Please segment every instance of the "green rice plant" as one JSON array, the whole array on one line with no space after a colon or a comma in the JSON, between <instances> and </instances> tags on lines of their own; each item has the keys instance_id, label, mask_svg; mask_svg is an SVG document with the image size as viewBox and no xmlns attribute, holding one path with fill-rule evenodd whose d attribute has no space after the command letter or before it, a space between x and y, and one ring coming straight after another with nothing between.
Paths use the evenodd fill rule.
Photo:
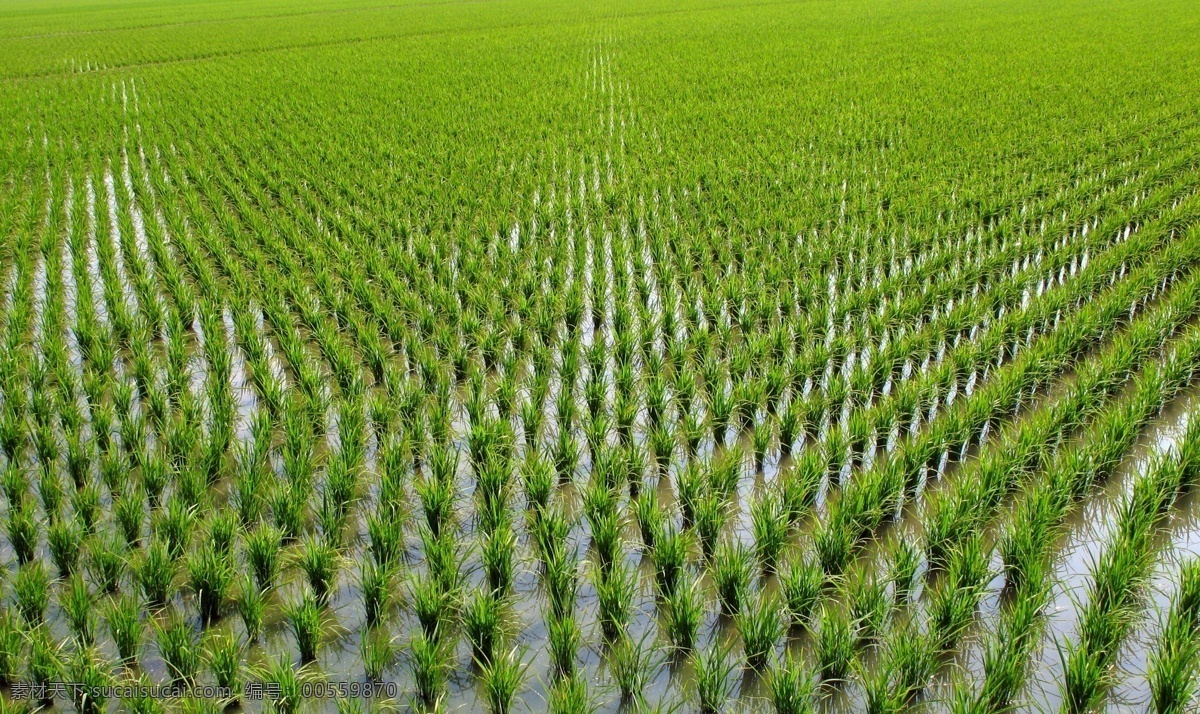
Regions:
<instances>
[{"instance_id":1,"label":"green rice plant","mask_svg":"<svg viewBox=\"0 0 1200 714\"><path fill-rule=\"evenodd\" d=\"M200 644L196 640L192 625L176 611L172 610L163 621L154 623L153 627L158 650L166 665L172 682L178 684L193 684L200 669L202 652Z\"/></svg>"},{"instance_id":2,"label":"green rice plant","mask_svg":"<svg viewBox=\"0 0 1200 714\"><path fill-rule=\"evenodd\" d=\"M261 524L248 533L245 539L245 559L260 591L268 591L274 587L280 567L279 556L282 543L280 531L270 524Z\"/></svg>"},{"instance_id":3,"label":"green rice plant","mask_svg":"<svg viewBox=\"0 0 1200 714\"><path fill-rule=\"evenodd\" d=\"M776 714L805 714L815 711L814 691L813 680L810 673L806 670L803 662L788 651L781 661L775 663L768 671L766 679L771 703Z\"/></svg>"},{"instance_id":4,"label":"green rice plant","mask_svg":"<svg viewBox=\"0 0 1200 714\"><path fill-rule=\"evenodd\" d=\"M368 516L367 527L369 542L369 551L374 562L379 566L391 566L397 564L404 550L404 537L403 520L396 515L390 510L385 510Z\"/></svg>"},{"instance_id":5,"label":"green rice plant","mask_svg":"<svg viewBox=\"0 0 1200 714\"><path fill-rule=\"evenodd\" d=\"M653 490L648 489L643 491L632 500L632 509L637 522L645 551L653 552L657 543L656 538L657 533L665 527L665 516L658 503L656 495Z\"/></svg>"},{"instance_id":6,"label":"green rice plant","mask_svg":"<svg viewBox=\"0 0 1200 714\"><path fill-rule=\"evenodd\" d=\"M40 530L39 525L34 515L34 507L22 501L22 505L16 508L9 508L7 523L7 532L11 546L17 557L18 564L23 565L34 560Z\"/></svg>"},{"instance_id":7,"label":"green rice plant","mask_svg":"<svg viewBox=\"0 0 1200 714\"><path fill-rule=\"evenodd\" d=\"M208 540L216 554L224 559L228 559L232 552L233 544L239 528L239 522L235 514L224 512L211 516L208 522Z\"/></svg>"},{"instance_id":8,"label":"green rice plant","mask_svg":"<svg viewBox=\"0 0 1200 714\"><path fill-rule=\"evenodd\" d=\"M62 504L65 492L57 471L52 465L43 463L39 471L39 478L37 490L42 502L43 509L50 522L61 518Z\"/></svg>"},{"instance_id":9,"label":"green rice plant","mask_svg":"<svg viewBox=\"0 0 1200 714\"><path fill-rule=\"evenodd\" d=\"M591 570L591 577L597 600L597 611L596 618L600 625L603 637L610 642L615 642L625 631L631 621L633 605L637 585L635 572L623 563L609 568L599 568Z\"/></svg>"},{"instance_id":10,"label":"green rice plant","mask_svg":"<svg viewBox=\"0 0 1200 714\"><path fill-rule=\"evenodd\" d=\"M19 624L13 617L10 611L6 608L0 611L0 685L8 686L15 682L18 675L18 664L25 659L26 638Z\"/></svg>"},{"instance_id":11,"label":"green rice plant","mask_svg":"<svg viewBox=\"0 0 1200 714\"><path fill-rule=\"evenodd\" d=\"M678 590L688 558L689 539L686 531L681 532L665 518L653 537L654 544L650 552L651 561L655 572L656 583L661 597L668 598L675 594Z\"/></svg>"},{"instance_id":12,"label":"green rice plant","mask_svg":"<svg viewBox=\"0 0 1200 714\"><path fill-rule=\"evenodd\" d=\"M549 714L592 714L596 708L589 691L585 680L577 676L558 677L551 685L547 695L546 704Z\"/></svg>"},{"instance_id":13,"label":"green rice plant","mask_svg":"<svg viewBox=\"0 0 1200 714\"><path fill-rule=\"evenodd\" d=\"M544 561L544 567L540 577L550 608L551 613L554 617L563 618L574 613L579 584L579 563L574 554L564 544L552 550L552 555Z\"/></svg>"},{"instance_id":14,"label":"green rice plant","mask_svg":"<svg viewBox=\"0 0 1200 714\"><path fill-rule=\"evenodd\" d=\"M438 580L429 574L413 577L409 584L408 600L423 631L432 638L437 632L448 629L454 594L444 590Z\"/></svg>"},{"instance_id":15,"label":"green rice plant","mask_svg":"<svg viewBox=\"0 0 1200 714\"><path fill-rule=\"evenodd\" d=\"M63 519L51 524L47 529L47 541L52 559L58 571L60 577L65 578L74 573L77 567L82 547L84 535L83 530L72 520ZM19 550L14 543L14 550ZM23 562L18 556L18 562Z\"/></svg>"},{"instance_id":16,"label":"green rice plant","mask_svg":"<svg viewBox=\"0 0 1200 714\"><path fill-rule=\"evenodd\" d=\"M490 714L508 714L511 710L515 697L527 678L530 662L522 661L526 650L514 647L496 655L493 661L480 664L479 682L483 690L485 707Z\"/></svg>"},{"instance_id":17,"label":"green rice plant","mask_svg":"<svg viewBox=\"0 0 1200 714\"><path fill-rule=\"evenodd\" d=\"M167 546L171 559L178 560L185 554L191 542L195 527L195 507L186 503L181 498L173 497L167 502L165 510L156 513L157 519L154 524L155 535L162 539Z\"/></svg>"},{"instance_id":18,"label":"green rice plant","mask_svg":"<svg viewBox=\"0 0 1200 714\"><path fill-rule=\"evenodd\" d=\"M428 712L438 710L447 688L450 671L453 665L453 652L448 643L436 633L432 635L420 630L412 638L407 649L408 655L407 662L414 688L414 706L420 710Z\"/></svg>"},{"instance_id":19,"label":"green rice plant","mask_svg":"<svg viewBox=\"0 0 1200 714\"><path fill-rule=\"evenodd\" d=\"M259 588L249 575L245 575L240 579L235 600L235 606L246 633L246 637L249 642L255 642L261 633L266 609L265 592Z\"/></svg>"},{"instance_id":20,"label":"green rice plant","mask_svg":"<svg viewBox=\"0 0 1200 714\"><path fill-rule=\"evenodd\" d=\"M728 502L715 493L700 499L695 509L693 529L697 535L702 554L707 561L712 559L729 516L730 510Z\"/></svg>"},{"instance_id":21,"label":"green rice plant","mask_svg":"<svg viewBox=\"0 0 1200 714\"><path fill-rule=\"evenodd\" d=\"M96 617L95 598L81 576L77 574L60 587L59 603L73 637L85 648L95 643Z\"/></svg>"},{"instance_id":22,"label":"green rice plant","mask_svg":"<svg viewBox=\"0 0 1200 714\"><path fill-rule=\"evenodd\" d=\"M896 604L906 602L916 582L917 571L920 563L920 554L917 546L907 539L902 537L893 540L888 550L887 557L889 579L893 588L893 598Z\"/></svg>"},{"instance_id":23,"label":"green rice plant","mask_svg":"<svg viewBox=\"0 0 1200 714\"><path fill-rule=\"evenodd\" d=\"M141 602L133 595L127 594L110 599L103 608L106 628L116 646L118 655L123 663L132 663L136 661L139 650L144 640L145 624L141 619L142 611Z\"/></svg>"},{"instance_id":24,"label":"green rice plant","mask_svg":"<svg viewBox=\"0 0 1200 714\"><path fill-rule=\"evenodd\" d=\"M502 602L496 593L477 590L466 600L462 614L462 626L472 650L472 658L478 662L489 662L494 654L495 648L504 638Z\"/></svg>"},{"instance_id":25,"label":"green rice plant","mask_svg":"<svg viewBox=\"0 0 1200 714\"><path fill-rule=\"evenodd\" d=\"M435 537L426 529L422 529L420 536L426 565L428 572L437 582L438 586L444 593L456 597L462 588L464 579L462 568L465 557L458 533L448 530Z\"/></svg>"},{"instance_id":26,"label":"green rice plant","mask_svg":"<svg viewBox=\"0 0 1200 714\"><path fill-rule=\"evenodd\" d=\"M362 631L360 643L360 658L363 662L364 672L367 679L373 682L383 682L385 672L393 663L397 655L397 649L393 640L384 630L376 628L370 628Z\"/></svg>"},{"instance_id":27,"label":"green rice plant","mask_svg":"<svg viewBox=\"0 0 1200 714\"><path fill-rule=\"evenodd\" d=\"M705 612L704 601L696 579L686 576L688 579L679 583L674 593L664 598L660 611L662 618L662 627L675 650L685 654L694 649Z\"/></svg>"},{"instance_id":28,"label":"green rice plant","mask_svg":"<svg viewBox=\"0 0 1200 714\"><path fill-rule=\"evenodd\" d=\"M554 485L554 474L553 467L544 459L540 457L537 450L532 449L526 452L526 457L520 469L521 478L527 506L532 509L541 510L547 508ZM527 443L533 443L529 441L527 436Z\"/></svg>"},{"instance_id":29,"label":"green rice plant","mask_svg":"<svg viewBox=\"0 0 1200 714\"><path fill-rule=\"evenodd\" d=\"M204 659L216 685L234 692L234 698L242 690L244 653L235 638L228 634L212 633L204 641Z\"/></svg>"},{"instance_id":30,"label":"green rice plant","mask_svg":"<svg viewBox=\"0 0 1200 714\"><path fill-rule=\"evenodd\" d=\"M514 556L517 546L517 537L506 519L485 537L481 551L481 559L489 586L492 590L505 594L511 591L515 572Z\"/></svg>"},{"instance_id":31,"label":"green rice plant","mask_svg":"<svg viewBox=\"0 0 1200 714\"><path fill-rule=\"evenodd\" d=\"M325 624L321 605L313 595L303 596L298 602L292 602L285 606L284 613L298 649L301 665L314 662L323 636Z\"/></svg>"},{"instance_id":32,"label":"green rice plant","mask_svg":"<svg viewBox=\"0 0 1200 714\"><path fill-rule=\"evenodd\" d=\"M13 581L13 594L17 609L27 626L33 627L43 623L50 598L50 579L41 561L36 560L19 567Z\"/></svg>"},{"instance_id":33,"label":"green rice plant","mask_svg":"<svg viewBox=\"0 0 1200 714\"><path fill-rule=\"evenodd\" d=\"M580 627L572 614L562 618L549 617L546 621L546 629L552 669L557 678L569 678L574 675L576 668L576 661L582 638Z\"/></svg>"},{"instance_id":34,"label":"green rice plant","mask_svg":"<svg viewBox=\"0 0 1200 714\"><path fill-rule=\"evenodd\" d=\"M784 633L784 625L780 618L778 604L774 597L759 592L755 603L749 603L735 615L735 624L741 636L746 664L750 669L759 672L764 671L774 652L777 643Z\"/></svg>"},{"instance_id":35,"label":"green rice plant","mask_svg":"<svg viewBox=\"0 0 1200 714\"><path fill-rule=\"evenodd\" d=\"M716 586L717 596L722 612L728 615L734 615L740 612L749 591L753 575L754 555L738 541L724 541L716 548L711 573Z\"/></svg>"},{"instance_id":36,"label":"green rice plant","mask_svg":"<svg viewBox=\"0 0 1200 714\"><path fill-rule=\"evenodd\" d=\"M825 606L822 610L819 629L817 630L815 643L817 666L817 670L823 682L830 683L845 681L855 657L855 638L851 621L833 607Z\"/></svg>"},{"instance_id":37,"label":"green rice plant","mask_svg":"<svg viewBox=\"0 0 1200 714\"><path fill-rule=\"evenodd\" d=\"M175 582L177 567L169 552L169 546L155 537L146 547L139 557L134 560L132 569L134 578L149 606L153 608L160 608L169 603L174 596L177 587Z\"/></svg>"},{"instance_id":38,"label":"green rice plant","mask_svg":"<svg viewBox=\"0 0 1200 714\"><path fill-rule=\"evenodd\" d=\"M787 541L789 526L787 514L779 497L774 492L768 492L753 500L750 507L751 519L751 528L754 539L754 549L756 558L764 574L775 572L784 546Z\"/></svg>"},{"instance_id":39,"label":"green rice plant","mask_svg":"<svg viewBox=\"0 0 1200 714\"><path fill-rule=\"evenodd\" d=\"M779 576L780 590L785 608L792 626L809 626L824 596L825 576L819 565L809 558L797 558L789 561Z\"/></svg>"},{"instance_id":40,"label":"green rice plant","mask_svg":"<svg viewBox=\"0 0 1200 714\"><path fill-rule=\"evenodd\" d=\"M609 669L620 693L622 703L639 707L644 705L644 691L665 660L665 656L655 650L649 630L636 641L628 634L621 637L608 649L607 658Z\"/></svg>"},{"instance_id":41,"label":"green rice plant","mask_svg":"<svg viewBox=\"0 0 1200 714\"><path fill-rule=\"evenodd\" d=\"M363 560L360 564L359 588L362 596L365 619L368 628L373 628L385 620L393 603L396 572L390 565L381 566L371 560Z\"/></svg>"},{"instance_id":42,"label":"green rice plant","mask_svg":"<svg viewBox=\"0 0 1200 714\"><path fill-rule=\"evenodd\" d=\"M308 673L304 667L296 668L287 654L279 654L266 662L255 675L262 681L278 689L278 696L269 701L269 710L278 714L296 714L300 709L302 702L302 686Z\"/></svg>"},{"instance_id":43,"label":"green rice plant","mask_svg":"<svg viewBox=\"0 0 1200 714\"><path fill-rule=\"evenodd\" d=\"M719 644L714 644L692 655L692 660L695 676L695 693L698 710L702 714L716 714L726 709L734 687L733 672L736 665L729 655L728 648Z\"/></svg>"},{"instance_id":44,"label":"green rice plant","mask_svg":"<svg viewBox=\"0 0 1200 714\"><path fill-rule=\"evenodd\" d=\"M220 618L220 609L228 595L234 576L231 568L225 559L221 557L212 545L205 544L190 554L187 566L188 570L189 586L196 599L202 623L206 627Z\"/></svg>"},{"instance_id":45,"label":"green rice plant","mask_svg":"<svg viewBox=\"0 0 1200 714\"><path fill-rule=\"evenodd\" d=\"M70 692L76 710L82 714L100 714L106 711L106 689L111 683L112 678L100 653L94 647L80 647L71 658L67 670L71 682L75 685Z\"/></svg>"},{"instance_id":46,"label":"green rice plant","mask_svg":"<svg viewBox=\"0 0 1200 714\"><path fill-rule=\"evenodd\" d=\"M1177 586L1168 612L1161 627L1157 642L1148 659L1147 675L1151 696L1150 709L1158 714L1182 714L1193 700L1200 684L1197 677L1200 672L1200 561L1193 559L1182 564L1175 579Z\"/></svg>"},{"instance_id":47,"label":"green rice plant","mask_svg":"<svg viewBox=\"0 0 1200 714\"><path fill-rule=\"evenodd\" d=\"M770 421L765 421L756 426L752 432L752 445L755 471L761 473L764 467L768 451L774 436L774 432Z\"/></svg>"},{"instance_id":48,"label":"green rice plant","mask_svg":"<svg viewBox=\"0 0 1200 714\"><path fill-rule=\"evenodd\" d=\"M79 522L83 531L89 534L94 532L101 505L101 495L99 489L93 484L87 484L73 492L70 499L75 521Z\"/></svg>"},{"instance_id":49,"label":"green rice plant","mask_svg":"<svg viewBox=\"0 0 1200 714\"><path fill-rule=\"evenodd\" d=\"M139 546L141 542L142 526L145 515L144 509L145 497L141 489L136 489L113 500L112 509L118 529L127 547L133 548Z\"/></svg>"},{"instance_id":50,"label":"green rice plant","mask_svg":"<svg viewBox=\"0 0 1200 714\"><path fill-rule=\"evenodd\" d=\"M336 548L323 539L311 535L302 540L296 564L305 575L316 601L317 605L324 606L335 588L338 574L341 567L341 558Z\"/></svg>"},{"instance_id":51,"label":"green rice plant","mask_svg":"<svg viewBox=\"0 0 1200 714\"><path fill-rule=\"evenodd\" d=\"M780 496L790 524L794 526L815 506L818 493L824 476L818 453L814 449L806 452L791 467L781 473L778 480Z\"/></svg>"},{"instance_id":52,"label":"green rice plant","mask_svg":"<svg viewBox=\"0 0 1200 714\"><path fill-rule=\"evenodd\" d=\"M851 617L855 624L856 633L860 645L876 642L884 633L891 611L891 602L887 594L885 581L873 575L860 570L857 575L847 581L847 600Z\"/></svg>"},{"instance_id":53,"label":"green rice plant","mask_svg":"<svg viewBox=\"0 0 1200 714\"><path fill-rule=\"evenodd\" d=\"M60 643L55 640L45 626L32 627L28 637L29 645L26 666L26 680L35 687L34 691L42 691L53 692L52 683L63 681L65 673L64 656ZM51 695L37 702L40 706L50 706L53 700Z\"/></svg>"},{"instance_id":54,"label":"green rice plant","mask_svg":"<svg viewBox=\"0 0 1200 714\"><path fill-rule=\"evenodd\" d=\"M125 559L122 546L113 534L97 534L91 541L88 548L88 570L101 591L108 594L116 593L120 587L121 576L125 569Z\"/></svg>"}]
</instances>

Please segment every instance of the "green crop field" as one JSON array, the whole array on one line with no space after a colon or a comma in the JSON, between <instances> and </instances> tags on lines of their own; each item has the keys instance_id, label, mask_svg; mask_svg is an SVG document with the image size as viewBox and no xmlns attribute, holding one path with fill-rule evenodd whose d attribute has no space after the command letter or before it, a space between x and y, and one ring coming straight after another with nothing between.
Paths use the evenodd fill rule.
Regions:
<instances>
[{"instance_id":1,"label":"green crop field","mask_svg":"<svg viewBox=\"0 0 1200 714\"><path fill-rule=\"evenodd\" d=\"M736 712L1196 712L1200 675L1200 10L1185 0L4 0L0 19L0 712L522 712L658 714Z\"/></svg>"}]
</instances>

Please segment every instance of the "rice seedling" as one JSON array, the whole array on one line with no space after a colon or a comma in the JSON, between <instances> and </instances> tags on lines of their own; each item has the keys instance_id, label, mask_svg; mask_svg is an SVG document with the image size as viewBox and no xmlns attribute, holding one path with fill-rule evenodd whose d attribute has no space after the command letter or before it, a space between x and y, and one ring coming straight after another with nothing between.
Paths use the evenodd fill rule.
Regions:
<instances>
[{"instance_id":1,"label":"rice seedling","mask_svg":"<svg viewBox=\"0 0 1200 714\"><path fill-rule=\"evenodd\" d=\"M1182 565L1175 580L1177 588L1159 633L1158 640L1148 663L1148 679L1151 696L1151 710L1160 714L1172 714L1186 711L1197 690L1197 672L1200 666L1200 564L1195 560L1189 560Z\"/></svg>"},{"instance_id":2,"label":"rice seedling","mask_svg":"<svg viewBox=\"0 0 1200 714\"><path fill-rule=\"evenodd\" d=\"M552 615L546 622L546 628L552 669L556 676L562 678L569 678L575 674L577 657L582 640L582 633L574 616L570 615L560 618L556 618Z\"/></svg>"},{"instance_id":3,"label":"rice seedling","mask_svg":"<svg viewBox=\"0 0 1200 714\"><path fill-rule=\"evenodd\" d=\"M765 670L774 652L777 643L784 633L784 625L779 615L777 603L774 598L759 592L755 603L748 603L746 607L740 610L735 617L735 623L741 636L746 665L752 670L760 672Z\"/></svg>"},{"instance_id":4,"label":"rice seedling","mask_svg":"<svg viewBox=\"0 0 1200 714\"><path fill-rule=\"evenodd\" d=\"M266 607L264 591L259 588L249 575L244 575L240 581L235 601L235 606L244 629L248 641L253 642L257 640L262 630Z\"/></svg>"},{"instance_id":5,"label":"rice seedling","mask_svg":"<svg viewBox=\"0 0 1200 714\"><path fill-rule=\"evenodd\" d=\"M554 617L563 618L571 615L574 611L579 584L578 570L579 564L574 554L568 551L565 546L558 546L544 563L541 579L551 613Z\"/></svg>"},{"instance_id":6,"label":"rice seedling","mask_svg":"<svg viewBox=\"0 0 1200 714\"><path fill-rule=\"evenodd\" d=\"M502 603L495 592L477 590L467 599L462 611L462 627L471 646L472 659L484 663L491 661L495 648L504 638L504 629Z\"/></svg>"},{"instance_id":7,"label":"rice seedling","mask_svg":"<svg viewBox=\"0 0 1200 714\"><path fill-rule=\"evenodd\" d=\"M203 658L214 681L218 687L225 688L232 692L241 692L243 683L243 665L244 655L241 648L235 638L227 634L210 634L203 643L204 651Z\"/></svg>"},{"instance_id":8,"label":"rice seedling","mask_svg":"<svg viewBox=\"0 0 1200 714\"><path fill-rule=\"evenodd\" d=\"M626 630L631 620L634 600L636 593L636 574L622 563L608 568L599 568L591 570L591 577L597 600L597 618L604 638L611 642L617 641Z\"/></svg>"},{"instance_id":9,"label":"rice seedling","mask_svg":"<svg viewBox=\"0 0 1200 714\"><path fill-rule=\"evenodd\" d=\"M299 652L300 664L305 664L314 662L323 637L325 625L321 606L315 596L304 596L297 602L292 602L286 606L285 613L289 626Z\"/></svg>"},{"instance_id":10,"label":"rice seedling","mask_svg":"<svg viewBox=\"0 0 1200 714\"><path fill-rule=\"evenodd\" d=\"M618 639L607 651L607 664L621 696L621 702L639 707L644 705L644 691L666 658L660 653L656 652L649 631L636 640L628 634Z\"/></svg>"},{"instance_id":11,"label":"rice seedling","mask_svg":"<svg viewBox=\"0 0 1200 714\"><path fill-rule=\"evenodd\" d=\"M340 558L337 549L324 540L310 535L302 540L296 564L305 575L317 604L322 606L326 604L336 584L337 576L341 566Z\"/></svg>"},{"instance_id":12,"label":"rice seedling","mask_svg":"<svg viewBox=\"0 0 1200 714\"><path fill-rule=\"evenodd\" d=\"M753 554L739 542L724 541L717 547L713 561L712 574L717 590L717 598L723 613L733 615L740 612L749 590L753 576Z\"/></svg>"},{"instance_id":13,"label":"rice seedling","mask_svg":"<svg viewBox=\"0 0 1200 714\"><path fill-rule=\"evenodd\" d=\"M804 714L815 710L813 681L810 673L806 670L803 662L788 652L781 661L776 662L768 671L766 680L768 685L770 700L776 714Z\"/></svg>"},{"instance_id":14,"label":"rice seedling","mask_svg":"<svg viewBox=\"0 0 1200 714\"><path fill-rule=\"evenodd\" d=\"M94 644L96 629L95 597L81 576L76 575L62 586L59 598L60 605L72 634L82 647L88 647Z\"/></svg>"},{"instance_id":15,"label":"rice seedling","mask_svg":"<svg viewBox=\"0 0 1200 714\"><path fill-rule=\"evenodd\" d=\"M12 585L16 607L27 626L32 627L43 624L50 597L50 579L41 561L33 561L22 566L18 569Z\"/></svg>"},{"instance_id":16,"label":"rice seedling","mask_svg":"<svg viewBox=\"0 0 1200 714\"><path fill-rule=\"evenodd\" d=\"M815 644L817 664L817 670L823 682L832 683L844 681L849 673L855 656L855 642L852 622L837 610L829 607L824 607L819 619L820 625L817 631Z\"/></svg>"},{"instance_id":17,"label":"rice seedling","mask_svg":"<svg viewBox=\"0 0 1200 714\"><path fill-rule=\"evenodd\" d=\"M698 580L686 574L673 593L664 598L660 607L660 613L662 617L662 627L675 650L684 654L690 653L696 644L705 611L704 601L700 592Z\"/></svg>"},{"instance_id":18,"label":"rice seedling","mask_svg":"<svg viewBox=\"0 0 1200 714\"><path fill-rule=\"evenodd\" d=\"M496 655L492 661L481 664L479 678L485 705L490 714L506 714L511 711L515 697L528 676L529 662L524 661L525 649L514 647Z\"/></svg>"},{"instance_id":19,"label":"rice seedling","mask_svg":"<svg viewBox=\"0 0 1200 714\"><path fill-rule=\"evenodd\" d=\"M8 609L0 611L0 684L9 685L16 681L19 672L18 665L25 656L26 639L18 624Z\"/></svg>"},{"instance_id":20,"label":"rice seedling","mask_svg":"<svg viewBox=\"0 0 1200 714\"><path fill-rule=\"evenodd\" d=\"M552 714L589 714L595 710L595 706L585 680L575 676L558 678L551 686L547 695L546 708Z\"/></svg>"},{"instance_id":21,"label":"rice seedling","mask_svg":"<svg viewBox=\"0 0 1200 714\"><path fill-rule=\"evenodd\" d=\"M173 682L179 684L193 684L201 667L202 649L200 644L196 639L192 626L177 612L172 610L164 620L153 624L155 640L160 655L163 659Z\"/></svg>"},{"instance_id":22,"label":"rice seedling","mask_svg":"<svg viewBox=\"0 0 1200 714\"><path fill-rule=\"evenodd\" d=\"M695 673L695 692L698 710L703 714L715 714L725 709L735 686L732 675L735 667L727 649L718 644L713 644L693 655L692 660Z\"/></svg>"},{"instance_id":23,"label":"rice seedling","mask_svg":"<svg viewBox=\"0 0 1200 714\"><path fill-rule=\"evenodd\" d=\"M453 663L452 654L445 640L437 634L430 635L420 630L412 638L407 648L408 658L407 662L414 688L414 705L423 711L436 711L445 695L450 669Z\"/></svg>"},{"instance_id":24,"label":"rice seedling","mask_svg":"<svg viewBox=\"0 0 1200 714\"><path fill-rule=\"evenodd\" d=\"M134 577L148 604L154 608L162 608L173 598L176 588L176 580L177 565L170 555L168 545L156 539L150 542L135 561L132 568Z\"/></svg>"},{"instance_id":25,"label":"rice seedling","mask_svg":"<svg viewBox=\"0 0 1200 714\"><path fill-rule=\"evenodd\" d=\"M394 639L381 629L369 629L362 632L360 644L360 657L363 663L365 676L369 681L382 682L385 676L386 670L390 668L397 655L397 650Z\"/></svg>"},{"instance_id":26,"label":"rice seedling","mask_svg":"<svg viewBox=\"0 0 1200 714\"><path fill-rule=\"evenodd\" d=\"M135 596L127 594L109 600L102 610L107 631L115 643L118 655L124 663L136 662L139 650L144 640L145 624L141 619L142 611L141 603Z\"/></svg>"},{"instance_id":27,"label":"rice seedling","mask_svg":"<svg viewBox=\"0 0 1200 714\"><path fill-rule=\"evenodd\" d=\"M65 578L74 573L78 565L83 546L84 533L73 520L64 519L50 525L47 529L47 542L51 556L60 577ZM23 546L18 546L14 540L14 549L18 555L18 562L28 562L28 558L23 561L20 554ZM9 539L14 539L11 531Z\"/></svg>"},{"instance_id":28,"label":"rice seedling","mask_svg":"<svg viewBox=\"0 0 1200 714\"><path fill-rule=\"evenodd\" d=\"M122 574L125 568L124 549L113 534L99 534L91 540L88 550L88 570L102 592L109 594L119 591Z\"/></svg>"},{"instance_id":29,"label":"rice seedling","mask_svg":"<svg viewBox=\"0 0 1200 714\"><path fill-rule=\"evenodd\" d=\"M99 652L93 648L81 648L75 651L67 667L67 672L71 682L75 685L70 693L76 710L83 714L97 714L106 711L107 696L106 691L111 682L111 677Z\"/></svg>"},{"instance_id":30,"label":"rice seedling","mask_svg":"<svg viewBox=\"0 0 1200 714\"><path fill-rule=\"evenodd\" d=\"M780 574L780 590L785 608L792 626L808 626L822 601L826 581L824 573L816 563L807 558L791 559Z\"/></svg>"},{"instance_id":31,"label":"rice seedling","mask_svg":"<svg viewBox=\"0 0 1200 714\"><path fill-rule=\"evenodd\" d=\"M689 539L686 531L679 531L668 521L664 521L660 527L656 528L653 538L654 544L650 553L659 593L664 598L670 597L678 591L688 558Z\"/></svg>"},{"instance_id":32,"label":"rice seedling","mask_svg":"<svg viewBox=\"0 0 1200 714\"><path fill-rule=\"evenodd\" d=\"M754 537L755 556L764 573L774 573L788 536L788 519L779 498L773 493L767 493L752 502L750 507L752 532Z\"/></svg>"},{"instance_id":33,"label":"rice seedling","mask_svg":"<svg viewBox=\"0 0 1200 714\"><path fill-rule=\"evenodd\" d=\"M296 714L300 709L302 702L302 685L308 673L302 668L296 668L287 655L278 655L265 663L256 674L261 681L278 689L278 696L269 701L270 710L282 714Z\"/></svg>"},{"instance_id":34,"label":"rice seedling","mask_svg":"<svg viewBox=\"0 0 1200 714\"><path fill-rule=\"evenodd\" d=\"M206 627L219 618L222 605L227 596L233 580L233 574L226 560L217 552L216 548L210 546L196 550L190 555L187 566L190 588L196 599L202 622Z\"/></svg>"}]
</instances>

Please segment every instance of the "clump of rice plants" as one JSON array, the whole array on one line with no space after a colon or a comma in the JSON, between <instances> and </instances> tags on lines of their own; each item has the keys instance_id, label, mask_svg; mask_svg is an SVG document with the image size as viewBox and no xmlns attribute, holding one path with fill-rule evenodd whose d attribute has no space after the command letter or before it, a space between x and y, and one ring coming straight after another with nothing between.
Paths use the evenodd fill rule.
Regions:
<instances>
[{"instance_id":1,"label":"clump of rice plants","mask_svg":"<svg viewBox=\"0 0 1200 714\"><path fill-rule=\"evenodd\" d=\"M727 649L718 644L714 644L693 654L692 660L695 673L695 694L698 710L703 714L714 714L724 710L734 688L733 673L735 665Z\"/></svg>"},{"instance_id":2,"label":"clump of rice plants","mask_svg":"<svg viewBox=\"0 0 1200 714\"><path fill-rule=\"evenodd\" d=\"M524 649L513 647L496 654L492 661L481 664L479 678L485 705L490 714L507 714L511 711L515 697L527 678L530 663L524 659Z\"/></svg>"}]
</instances>

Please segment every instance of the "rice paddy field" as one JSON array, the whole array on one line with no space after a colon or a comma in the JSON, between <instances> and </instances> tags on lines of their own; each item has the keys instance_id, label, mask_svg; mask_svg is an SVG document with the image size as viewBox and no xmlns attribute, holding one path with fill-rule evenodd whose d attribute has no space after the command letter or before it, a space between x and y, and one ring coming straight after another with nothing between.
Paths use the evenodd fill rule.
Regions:
<instances>
[{"instance_id":1,"label":"rice paddy field","mask_svg":"<svg viewBox=\"0 0 1200 714\"><path fill-rule=\"evenodd\" d=\"M528 712L1069 712L1196 712L1200 655L1200 12L1187 0L458 0L6 0L0 17L0 712Z\"/></svg>"}]
</instances>

